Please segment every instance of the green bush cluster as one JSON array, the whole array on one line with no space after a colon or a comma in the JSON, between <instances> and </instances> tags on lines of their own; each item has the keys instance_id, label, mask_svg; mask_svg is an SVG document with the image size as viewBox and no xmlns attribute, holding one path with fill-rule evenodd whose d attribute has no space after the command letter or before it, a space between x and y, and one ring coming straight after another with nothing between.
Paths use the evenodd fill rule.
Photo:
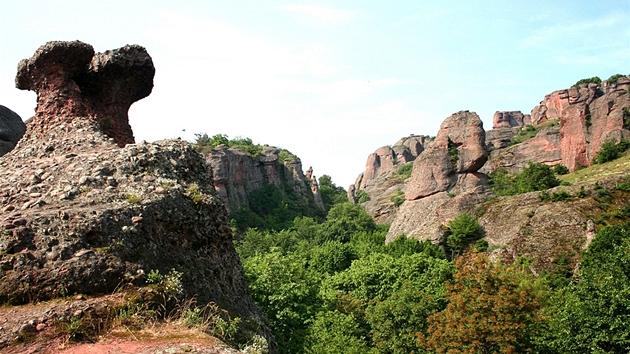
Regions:
<instances>
[{"instance_id":1,"label":"green bush cluster","mask_svg":"<svg viewBox=\"0 0 630 354\"><path fill-rule=\"evenodd\" d=\"M593 164L599 164L611 161L617 159L619 156L630 148L630 141L625 139L621 139L618 143L612 140L607 141L603 143L600 150L598 151L593 159Z\"/></svg>"},{"instance_id":2,"label":"green bush cluster","mask_svg":"<svg viewBox=\"0 0 630 354\"><path fill-rule=\"evenodd\" d=\"M194 147L202 154L208 154L214 148L220 145L224 145L230 148L238 148L244 151L249 155L256 158L262 154L262 146L258 144L254 144L250 138L242 137L237 137L231 140L226 134L216 134L211 137L206 133L196 133L195 138Z\"/></svg>"},{"instance_id":3,"label":"green bush cluster","mask_svg":"<svg viewBox=\"0 0 630 354\"><path fill-rule=\"evenodd\" d=\"M626 295L630 293L630 223L603 227L583 255L580 270L574 273L574 252L553 252L553 270L543 272L536 280L528 270L533 260L524 256L509 267L491 262L478 255L466 253L456 258L457 265L447 259L439 246L402 236L385 245L386 226L378 226L361 207L348 203L334 204L323 223L308 217L297 217L289 227L280 231L249 229L236 244L254 300L267 316L281 353L426 353L448 348L453 352L503 352L562 353L602 352L623 353L630 351L630 303ZM464 213L448 224L447 249L459 251L472 244L477 251L489 250L476 218ZM606 190L600 186L595 191Z\"/></svg>"},{"instance_id":4,"label":"green bush cluster","mask_svg":"<svg viewBox=\"0 0 630 354\"><path fill-rule=\"evenodd\" d=\"M626 75L620 74L615 74L611 76L610 76L607 81L612 84L617 83L618 79L624 77L626 77Z\"/></svg>"},{"instance_id":5,"label":"green bush cluster","mask_svg":"<svg viewBox=\"0 0 630 354\"><path fill-rule=\"evenodd\" d=\"M365 202L370 201L370 197L368 193L364 190L360 190L356 193L357 203L360 204L361 204Z\"/></svg>"},{"instance_id":6,"label":"green bush cluster","mask_svg":"<svg viewBox=\"0 0 630 354\"><path fill-rule=\"evenodd\" d=\"M526 125L518 134L513 137L511 141L511 145L514 145L519 144L536 136L538 132L538 130L535 126L531 125Z\"/></svg>"},{"instance_id":7,"label":"green bush cluster","mask_svg":"<svg viewBox=\"0 0 630 354\"><path fill-rule=\"evenodd\" d=\"M392 177L397 179L401 181L403 181L411 177L412 172L413 168L413 162L409 162L400 166L392 175Z\"/></svg>"},{"instance_id":8,"label":"green bush cluster","mask_svg":"<svg viewBox=\"0 0 630 354\"><path fill-rule=\"evenodd\" d=\"M505 168L501 167L494 171L490 176L489 184L494 193L499 196L513 195L536 191L541 191L561 185L561 181L556 177L552 168L544 164L536 162L530 162L521 173L513 174L509 174Z\"/></svg>"},{"instance_id":9,"label":"green bush cluster","mask_svg":"<svg viewBox=\"0 0 630 354\"><path fill-rule=\"evenodd\" d=\"M448 222L446 234L446 245L448 249L455 253L460 253L473 241L477 240L483 236L483 231L476 218L467 213L463 213L454 219Z\"/></svg>"},{"instance_id":10,"label":"green bush cluster","mask_svg":"<svg viewBox=\"0 0 630 354\"><path fill-rule=\"evenodd\" d=\"M599 77L595 76L596 77L587 78L579 80L572 86L574 87L578 87L582 84L587 84L594 83L598 85L598 86L601 85L602 80Z\"/></svg>"}]
</instances>

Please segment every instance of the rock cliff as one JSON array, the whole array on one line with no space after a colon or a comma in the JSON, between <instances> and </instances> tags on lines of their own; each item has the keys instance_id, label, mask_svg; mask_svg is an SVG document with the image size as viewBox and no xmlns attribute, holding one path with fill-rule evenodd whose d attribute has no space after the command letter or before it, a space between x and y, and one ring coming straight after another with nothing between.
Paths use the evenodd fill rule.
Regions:
<instances>
[{"instance_id":1,"label":"rock cliff","mask_svg":"<svg viewBox=\"0 0 630 354\"><path fill-rule=\"evenodd\" d=\"M96 296L133 286L143 292L150 270L166 274L173 270L179 272L182 297L195 297L199 306L213 302L244 320L247 326L273 341L262 314L251 298L241 264L234 249L226 211L213 187L211 168L190 144L177 140L133 144L133 134L127 119L127 110L132 103L150 93L154 69L150 57L142 46L129 46L95 55L91 46L80 42L50 42L38 49L33 57L20 63L16 81L19 88L36 90L38 95L36 114L14 150L0 158L0 304L22 304L75 294ZM13 339L2 334L0 345L6 345ZM34 322L55 322L55 318L43 317Z\"/></svg>"},{"instance_id":2,"label":"rock cliff","mask_svg":"<svg viewBox=\"0 0 630 354\"><path fill-rule=\"evenodd\" d=\"M234 212L249 205L251 193L267 184L273 185L284 191L287 190L298 199L315 203L321 210L325 208L320 195L316 177L312 175L312 168L306 177L300 159L294 156L290 156L281 160L282 150L271 146L263 146L261 155L254 157L238 147L230 148L224 145L219 145L207 154L206 159L212 169L214 187L230 212Z\"/></svg>"},{"instance_id":3,"label":"rock cliff","mask_svg":"<svg viewBox=\"0 0 630 354\"><path fill-rule=\"evenodd\" d=\"M531 114L531 123L538 128L538 134L533 138L510 147L511 141L518 132L518 129L508 127L505 123L506 119L495 114L494 129L486 133L487 140L492 142L491 147L495 149L491 153L488 163L482 171L489 173L502 166L511 172L517 172L530 161L554 165L560 162L572 171L583 166L590 166L594 157L603 143L609 140L619 141L630 136L630 94L627 89L630 77L620 77L616 83L610 84L606 80L600 85L592 83L553 92L545 97L538 106L534 107ZM507 119L518 124L509 126L520 127L528 122L524 119L521 125L518 119Z\"/></svg>"},{"instance_id":4,"label":"rock cliff","mask_svg":"<svg viewBox=\"0 0 630 354\"><path fill-rule=\"evenodd\" d=\"M368 156L365 171L357 177L355 183L348 188L348 198L356 204L361 194L369 196L369 200L363 201L362 206L379 222L391 222L398 207L395 198L400 198L404 191L404 177L397 174L398 169L415 160L424 150L431 140L428 136L412 135L400 139L392 146L383 146Z\"/></svg>"}]
</instances>

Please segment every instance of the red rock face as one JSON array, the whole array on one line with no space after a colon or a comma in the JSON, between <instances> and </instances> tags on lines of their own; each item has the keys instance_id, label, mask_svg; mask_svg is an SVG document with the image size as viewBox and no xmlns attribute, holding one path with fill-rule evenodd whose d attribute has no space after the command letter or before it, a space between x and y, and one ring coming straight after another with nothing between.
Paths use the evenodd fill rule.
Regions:
<instances>
[{"instance_id":1,"label":"red rock face","mask_svg":"<svg viewBox=\"0 0 630 354\"><path fill-rule=\"evenodd\" d=\"M394 160L396 155L394 151L391 147L387 146L383 146L375 151L375 152L369 155L366 164L366 169L359 189L365 189L368 185L369 182L374 180L380 174L390 171L394 169Z\"/></svg>"},{"instance_id":2,"label":"red rock face","mask_svg":"<svg viewBox=\"0 0 630 354\"><path fill-rule=\"evenodd\" d=\"M151 94L155 70L151 58L143 47L133 45L110 51L95 54L91 45L77 41L72 42L50 42L39 48L31 58L22 60L19 64L16 80L16 88L34 91L38 94L36 115L28 128L44 136L50 125L68 122L78 118L97 120L104 133L115 140L120 147L134 142L133 132L128 122L128 109L134 102Z\"/></svg>"},{"instance_id":3,"label":"red rock face","mask_svg":"<svg viewBox=\"0 0 630 354\"><path fill-rule=\"evenodd\" d=\"M493 117L493 129L506 128L516 127L531 124L531 115L525 115L519 111L504 111L500 112L496 111Z\"/></svg>"},{"instance_id":4,"label":"red rock face","mask_svg":"<svg viewBox=\"0 0 630 354\"><path fill-rule=\"evenodd\" d=\"M449 116L442 124L436 138L422 154L415 160L411 178L407 184L405 195L406 200L415 200L429 196L439 192L450 191L461 178L460 174L464 174L477 172L487 161L488 155L485 145L485 135L482 122L477 114L466 111L462 111ZM457 157L455 161L449 150L449 146L457 148Z\"/></svg>"}]
</instances>

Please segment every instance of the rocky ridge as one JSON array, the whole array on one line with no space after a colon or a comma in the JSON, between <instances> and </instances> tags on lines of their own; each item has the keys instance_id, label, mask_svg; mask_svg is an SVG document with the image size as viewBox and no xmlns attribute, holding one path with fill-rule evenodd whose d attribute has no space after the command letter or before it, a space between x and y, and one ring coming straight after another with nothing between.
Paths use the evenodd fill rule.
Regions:
<instances>
[{"instance_id":1,"label":"rocky ridge","mask_svg":"<svg viewBox=\"0 0 630 354\"><path fill-rule=\"evenodd\" d=\"M482 215L479 220L486 230L486 238L501 256L514 260L522 255L534 254L537 242L542 246L536 257L541 267L548 265L562 252L575 255L577 251L565 247L568 242L579 249L587 240L585 231L599 212L597 197L580 199L561 204L552 204L538 201L538 193L498 198L496 202L486 202L493 194L486 186L486 175L503 166L510 172L520 172L530 161L553 165L561 163L573 171L581 166L591 166L592 159L605 141L627 138L630 104L629 77L622 77L614 85L604 81L601 85L585 84L551 93L528 115L517 111L497 112L493 118L493 129L485 132L479 123L472 124L471 112L460 112L446 119L434 141L429 142L415 159L411 177L405 181L397 180L389 173L378 173L370 180L377 181L381 187L363 188L358 182L351 186L354 191L349 197L354 202L361 189L369 195L371 201L361 204L377 222L391 222L390 231L386 238L388 242L402 234L439 243L445 239L444 225L461 213L466 212ZM596 191L599 185L589 182L583 185L557 188L574 194L583 186L588 190ZM627 175L616 175L600 182L613 190L615 185L624 181ZM405 202L397 206L388 201L392 191L404 191ZM623 191L618 191L619 195L615 197L615 207L619 209L628 198ZM366 171L372 167L373 155L368 158ZM532 133L533 138L519 138L524 133ZM571 218L560 220L557 216L565 214ZM544 233L558 236L550 239ZM522 142L514 144L518 137ZM379 207L371 205L375 200Z\"/></svg>"},{"instance_id":2,"label":"rocky ridge","mask_svg":"<svg viewBox=\"0 0 630 354\"><path fill-rule=\"evenodd\" d=\"M214 186L220 198L225 204L229 211L234 212L249 205L251 193L267 184L271 184L282 190L286 187L294 192L298 199L311 201L321 209L325 208L320 195L316 177L312 173L312 168L304 175L301 160L294 156L281 159L282 150L271 146L264 145L260 156L254 157L238 147L229 148L224 145L219 145L206 154L206 159L212 170Z\"/></svg>"},{"instance_id":3,"label":"rocky ridge","mask_svg":"<svg viewBox=\"0 0 630 354\"><path fill-rule=\"evenodd\" d=\"M184 297L194 297L200 306L212 302L227 310L232 317L240 317L248 330L265 337L273 350L274 342L263 315L251 298L241 264L235 251L224 205L216 195L211 170L203 157L188 143L178 140L131 144L133 134L126 118L129 105L150 92L153 70L150 58L142 47L132 46L94 55L90 46L80 42L50 42L38 49L33 58L21 62L17 80L18 87L37 89L38 103L35 117L28 123L26 133L14 150L0 158L0 304L18 305L77 294L92 297L131 287L142 294L150 294L152 287L146 287L147 274L152 271L174 275L179 285L176 290ZM0 347L8 346L16 339L11 328L1 328ZM60 319L53 317L32 319L34 328L41 323L48 325ZM128 85L128 91L117 91L115 85Z\"/></svg>"}]
</instances>

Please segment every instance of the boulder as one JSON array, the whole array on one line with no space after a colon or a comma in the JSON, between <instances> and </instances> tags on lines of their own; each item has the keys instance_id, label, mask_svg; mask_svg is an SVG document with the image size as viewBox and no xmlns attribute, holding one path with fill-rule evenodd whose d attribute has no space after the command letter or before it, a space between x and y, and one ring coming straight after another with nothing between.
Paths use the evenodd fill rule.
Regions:
<instances>
[{"instance_id":1,"label":"boulder","mask_svg":"<svg viewBox=\"0 0 630 354\"><path fill-rule=\"evenodd\" d=\"M22 137L26 130L26 126L19 115L6 107L0 105L0 157L11 151Z\"/></svg>"},{"instance_id":2,"label":"boulder","mask_svg":"<svg viewBox=\"0 0 630 354\"><path fill-rule=\"evenodd\" d=\"M488 155L485 145L485 133L482 122L477 114L467 111L461 111L450 116L443 122L433 143L415 160L411 179L407 184L405 195L406 200L416 200L440 192L450 190L455 184L458 178L456 174L477 172L487 161Z\"/></svg>"},{"instance_id":3,"label":"boulder","mask_svg":"<svg viewBox=\"0 0 630 354\"><path fill-rule=\"evenodd\" d=\"M41 137L45 136L51 119L72 122L76 116L97 121L106 135L113 138L120 147L134 142L133 132L128 122L128 110L132 103L149 95L152 89L155 70L151 58L143 47L136 45L130 45L114 50L95 54L93 46L79 41L69 42L53 41L41 46L30 59L24 59L19 63L15 86L20 89L35 91L37 95L37 108L30 129Z\"/></svg>"}]
</instances>

